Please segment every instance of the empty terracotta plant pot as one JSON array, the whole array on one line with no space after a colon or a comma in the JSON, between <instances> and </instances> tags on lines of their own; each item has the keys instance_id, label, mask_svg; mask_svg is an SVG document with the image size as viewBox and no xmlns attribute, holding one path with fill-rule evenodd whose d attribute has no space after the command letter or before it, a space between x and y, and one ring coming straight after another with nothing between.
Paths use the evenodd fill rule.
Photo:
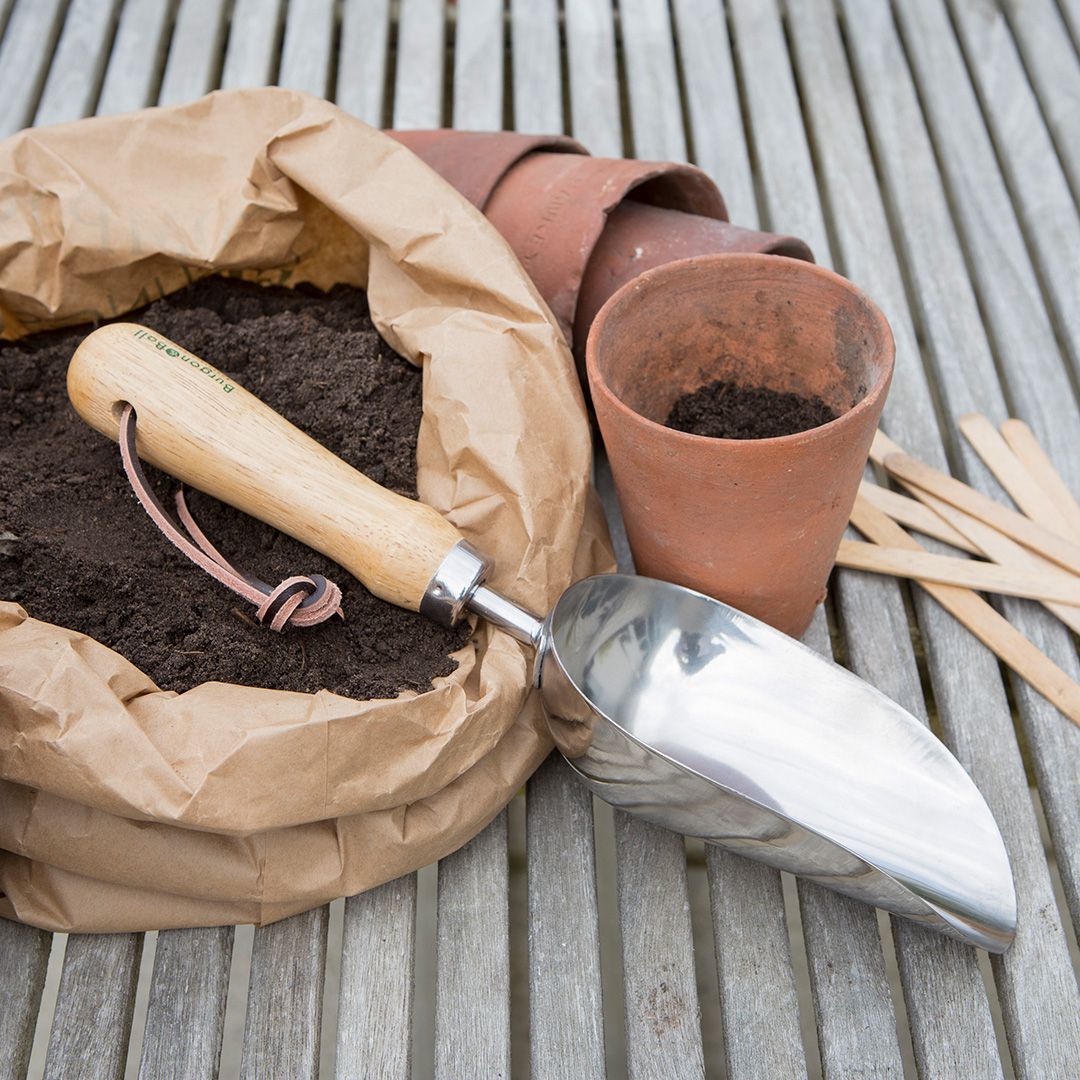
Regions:
<instances>
[{"instance_id":1,"label":"empty terracotta plant pot","mask_svg":"<svg viewBox=\"0 0 1080 1080\"><path fill-rule=\"evenodd\" d=\"M726 218L726 209L719 191L706 174L692 166L621 159L607 159L560 153L534 152L523 158L508 171L493 191L483 211L504 236L549 305L569 340L572 335L578 298L586 267L607 221L607 216L632 190L637 198L695 214L721 219Z\"/></svg>"},{"instance_id":2,"label":"empty terracotta plant pot","mask_svg":"<svg viewBox=\"0 0 1080 1080\"><path fill-rule=\"evenodd\" d=\"M731 226L720 191L704 172L681 163L592 158L580 144L564 136L524 135L512 132L470 132L442 129L388 133L411 149L486 214L510 244L570 340L584 374L584 348L590 322L607 298L636 273L688 255L725 251L774 252L812 260L810 249L798 239Z\"/></svg>"},{"instance_id":3,"label":"empty terracotta plant pot","mask_svg":"<svg viewBox=\"0 0 1080 1080\"><path fill-rule=\"evenodd\" d=\"M891 378L894 356L892 333L882 313L862 292L841 276L806 261L758 254L725 254L694 257L650 270L624 286L604 305L592 326L587 345L588 379L638 571L706 592L793 635L802 635L825 594L827 581L854 499ZM749 439L710 438L673 430L664 424L676 399L718 380L821 398L838 417L813 429L773 438Z\"/></svg>"},{"instance_id":4,"label":"empty terracotta plant pot","mask_svg":"<svg viewBox=\"0 0 1080 1080\"><path fill-rule=\"evenodd\" d=\"M586 148L571 138L561 135L530 135L507 131L493 132L477 132L448 129L387 131L390 136L410 149L478 208L483 210L494 189L508 170L525 156L539 150L548 152L588 155Z\"/></svg>"},{"instance_id":5,"label":"empty terracotta plant pot","mask_svg":"<svg viewBox=\"0 0 1080 1080\"><path fill-rule=\"evenodd\" d=\"M584 360L588 331L601 307L624 284L648 270L667 263L692 256L728 252L754 252L787 256L812 262L813 256L808 244L794 237L743 228L723 220L639 202L632 191L629 197L608 214L605 226L594 247L585 271L575 313L573 344L580 370L584 373Z\"/></svg>"}]
</instances>

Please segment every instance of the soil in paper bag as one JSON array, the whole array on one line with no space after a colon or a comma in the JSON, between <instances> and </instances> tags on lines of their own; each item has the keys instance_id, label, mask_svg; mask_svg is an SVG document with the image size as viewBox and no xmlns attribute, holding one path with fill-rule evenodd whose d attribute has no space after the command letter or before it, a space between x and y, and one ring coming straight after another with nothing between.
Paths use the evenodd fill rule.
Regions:
<instances>
[{"instance_id":1,"label":"soil in paper bag","mask_svg":"<svg viewBox=\"0 0 1080 1080\"><path fill-rule=\"evenodd\" d=\"M465 626L451 632L376 598L336 564L294 540L196 491L190 494L191 511L215 546L241 569L273 584L294 573L321 573L341 585L346 619L278 634L254 623L254 608L195 567L161 535L134 498L121 467L117 445L83 424L68 402L64 380L69 359L89 326L0 344L0 598L20 602L33 617L84 632L133 661L162 688L180 692L208 680L308 692L326 689L359 699L394 696L404 688L421 692L457 666L447 656L469 638ZM341 285L329 293L266 287L212 277L123 318L146 325L214 364L342 458L391 490L416 499L416 443L421 414L421 372L395 354L381 339L370 321L364 292ZM175 480L148 468L159 497L171 509Z\"/></svg>"}]
</instances>

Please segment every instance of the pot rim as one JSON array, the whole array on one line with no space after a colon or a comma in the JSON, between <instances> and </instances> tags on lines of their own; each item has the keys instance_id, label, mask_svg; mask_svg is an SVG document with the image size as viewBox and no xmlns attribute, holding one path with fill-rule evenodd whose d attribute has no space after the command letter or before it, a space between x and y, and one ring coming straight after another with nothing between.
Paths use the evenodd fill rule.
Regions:
<instances>
[{"instance_id":1,"label":"pot rim","mask_svg":"<svg viewBox=\"0 0 1080 1080\"><path fill-rule=\"evenodd\" d=\"M856 422L862 414L874 408L890 387L895 365L895 341L890 324L878 305L857 285L834 271L819 264L785 256L762 253L728 252L693 256L661 265L645 272L623 285L604 303L591 325L586 344L586 366L589 384L594 401L599 396L626 420L666 434L688 446L703 443L719 444L734 452L751 453L756 445L789 446L831 437L837 433L842 425ZM599 371L596 343L607 321L617 307L631 295L659 278L668 278L698 267L712 268L716 263L764 265L766 260L771 264L781 263L792 266L795 272L818 276L854 295L866 303L883 331L883 345L888 359L883 373L857 404L827 423L785 435L751 439L734 439L683 432L651 419L627 405L610 387Z\"/></svg>"}]
</instances>

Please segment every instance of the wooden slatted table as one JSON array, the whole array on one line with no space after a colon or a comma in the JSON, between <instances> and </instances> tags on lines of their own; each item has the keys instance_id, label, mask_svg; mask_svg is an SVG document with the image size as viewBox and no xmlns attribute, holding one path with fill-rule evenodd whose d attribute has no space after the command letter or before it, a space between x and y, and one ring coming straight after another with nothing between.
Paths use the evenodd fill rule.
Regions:
<instances>
[{"instance_id":1,"label":"wooden slatted table","mask_svg":"<svg viewBox=\"0 0 1080 1080\"><path fill-rule=\"evenodd\" d=\"M1021 930L1011 951L994 960L806 883L597 806L557 759L547 761L512 806L467 847L429 870L269 927L60 938L0 920L0 1077L125 1077L263 1077L606 1077L1011 1077L1058 1080L1080 1077L1080 1012L1075 932L1080 923L1080 734L924 594L877 577L843 571L806 638L933 724L983 790L1005 835L1018 885ZM796 234L881 302L897 336L898 368L882 426L899 441L992 495L1001 493L949 420L969 410L1027 420L1075 491L1080 489L1080 0L787 0L607 0L399 0L0 0L0 138L25 126L189 100L215 88L275 83L324 95L376 126L569 131L598 154L694 160L718 180L735 222ZM1000 610L1075 678L1080 673L1074 640L1037 604L1007 599ZM601 462L597 478L611 505L610 478Z\"/></svg>"}]
</instances>

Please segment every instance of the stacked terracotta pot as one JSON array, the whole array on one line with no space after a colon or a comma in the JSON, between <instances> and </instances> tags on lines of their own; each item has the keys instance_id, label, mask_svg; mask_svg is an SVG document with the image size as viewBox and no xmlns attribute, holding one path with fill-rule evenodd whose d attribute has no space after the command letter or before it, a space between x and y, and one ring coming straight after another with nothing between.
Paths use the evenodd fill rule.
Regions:
<instances>
[{"instance_id":1,"label":"stacked terracotta pot","mask_svg":"<svg viewBox=\"0 0 1080 1080\"><path fill-rule=\"evenodd\" d=\"M714 182L703 171L686 164L591 157L582 145L565 136L432 130L388 132L431 166L487 216L506 239L544 297L572 346L582 373L587 332L600 308L621 286L649 269L691 256L730 252L760 252L814 261L809 247L800 239L742 228L729 222L724 201Z\"/></svg>"}]
</instances>

